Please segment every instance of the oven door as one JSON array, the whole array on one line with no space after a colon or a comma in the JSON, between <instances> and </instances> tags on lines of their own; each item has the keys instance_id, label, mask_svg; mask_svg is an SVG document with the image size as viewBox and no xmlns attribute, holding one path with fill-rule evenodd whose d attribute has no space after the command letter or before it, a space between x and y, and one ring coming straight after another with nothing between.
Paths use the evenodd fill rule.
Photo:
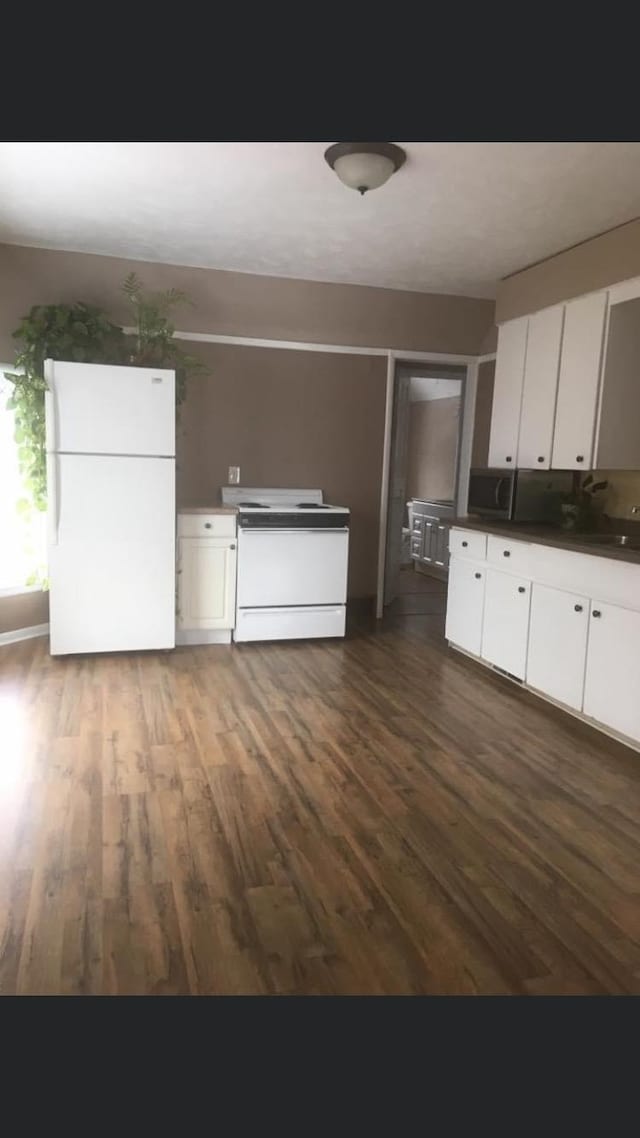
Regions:
<instances>
[{"instance_id":1,"label":"oven door","mask_svg":"<svg viewBox=\"0 0 640 1138\"><path fill-rule=\"evenodd\" d=\"M252 529L239 529L238 540L237 608L280 606L344 604L346 600L349 529Z\"/></svg>"}]
</instances>

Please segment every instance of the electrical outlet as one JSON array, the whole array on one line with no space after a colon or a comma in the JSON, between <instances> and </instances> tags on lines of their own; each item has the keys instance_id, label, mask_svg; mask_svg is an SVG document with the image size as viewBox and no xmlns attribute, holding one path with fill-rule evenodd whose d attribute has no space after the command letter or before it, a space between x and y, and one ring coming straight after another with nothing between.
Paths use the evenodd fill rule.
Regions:
<instances>
[{"instance_id":1,"label":"electrical outlet","mask_svg":"<svg viewBox=\"0 0 640 1138\"><path fill-rule=\"evenodd\" d=\"M240 483L240 470L239 466L230 466L228 469L228 484L232 485Z\"/></svg>"}]
</instances>

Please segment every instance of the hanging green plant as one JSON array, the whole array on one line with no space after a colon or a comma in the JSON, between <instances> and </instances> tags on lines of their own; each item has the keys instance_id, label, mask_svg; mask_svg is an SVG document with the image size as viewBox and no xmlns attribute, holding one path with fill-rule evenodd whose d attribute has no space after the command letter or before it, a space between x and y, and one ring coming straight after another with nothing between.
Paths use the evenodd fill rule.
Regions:
<instances>
[{"instance_id":1,"label":"hanging green plant","mask_svg":"<svg viewBox=\"0 0 640 1138\"><path fill-rule=\"evenodd\" d=\"M130 273L123 282L122 290L130 303L134 317L135 333L127 337L122 328L112 323L102 308L84 303L33 306L12 335L18 344L14 371L4 373L14 388L6 406L13 411L19 465L24 487L24 495L17 503L18 512L27 523L32 510L45 511L47 498L46 464L44 360L49 359L92 363L171 368L176 371L176 413L184 400L188 375L205 369L201 362L183 351L174 337L175 328L168 317L175 307L192 303L183 292L173 289L160 293L146 293L136 273ZM44 582L42 570L36 568L34 577L27 583Z\"/></svg>"},{"instance_id":2,"label":"hanging green plant","mask_svg":"<svg viewBox=\"0 0 640 1138\"><path fill-rule=\"evenodd\" d=\"M121 289L131 305L135 323L135 331L129 342L130 346L129 362L138 366L173 368L176 373L176 405L178 410L186 397L187 381L190 375L206 370L200 361L182 350L179 341L174 339L175 327L169 318L172 311L178 307L193 303L182 290L170 289L159 293L145 292L143 284L135 272L131 272L125 279Z\"/></svg>"},{"instance_id":3,"label":"hanging green plant","mask_svg":"<svg viewBox=\"0 0 640 1138\"><path fill-rule=\"evenodd\" d=\"M50 359L109 363L124 362L125 339L122 329L111 323L101 308L81 303L33 306L12 335L19 345L15 360L15 372L4 373L14 389L6 405L14 411L15 432L20 470L24 481L25 497L17 507L23 513L31 506L41 510L46 509L46 471L44 394L47 386L44 377L44 359Z\"/></svg>"}]
</instances>

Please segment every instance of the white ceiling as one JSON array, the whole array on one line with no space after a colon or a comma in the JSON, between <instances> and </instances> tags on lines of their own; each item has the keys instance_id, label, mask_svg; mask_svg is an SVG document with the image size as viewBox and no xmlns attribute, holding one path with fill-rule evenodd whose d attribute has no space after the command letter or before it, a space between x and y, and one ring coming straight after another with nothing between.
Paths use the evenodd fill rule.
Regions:
<instances>
[{"instance_id":1,"label":"white ceiling","mask_svg":"<svg viewBox=\"0 0 640 1138\"><path fill-rule=\"evenodd\" d=\"M363 197L343 185L322 158L328 143L291 142L107 143L0 142L0 241L272 275L491 297L500 278L640 214L640 142L403 143L408 162L387 184Z\"/></svg>"},{"instance_id":2,"label":"white ceiling","mask_svg":"<svg viewBox=\"0 0 640 1138\"><path fill-rule=\"evenodd\" d=\"M409 394L410 402L427 401L456 397L460 394L462 385L461 381L443 378L422 377L410 376Z\"/></svg>"}]
</instances>

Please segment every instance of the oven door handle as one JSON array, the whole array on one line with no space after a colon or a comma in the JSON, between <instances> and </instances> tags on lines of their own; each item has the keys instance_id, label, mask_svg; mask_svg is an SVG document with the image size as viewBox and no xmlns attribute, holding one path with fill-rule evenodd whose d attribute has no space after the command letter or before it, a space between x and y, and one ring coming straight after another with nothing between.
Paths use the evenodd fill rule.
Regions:
<instances>
[{"instance_id":1,"label":"oven door handle","mask_svg":"<svg viewBox=\"0 0 640 1138\"><path fill-rule=\"evenodd\" d=\"M243 534L255 533L264 534L339 534L349 533L349 527L321 527L313 528L293 527L289 528L281 527L264 527L250 526L246 527L240 526L239 531Z\"/></svg>"}]
</instances>

